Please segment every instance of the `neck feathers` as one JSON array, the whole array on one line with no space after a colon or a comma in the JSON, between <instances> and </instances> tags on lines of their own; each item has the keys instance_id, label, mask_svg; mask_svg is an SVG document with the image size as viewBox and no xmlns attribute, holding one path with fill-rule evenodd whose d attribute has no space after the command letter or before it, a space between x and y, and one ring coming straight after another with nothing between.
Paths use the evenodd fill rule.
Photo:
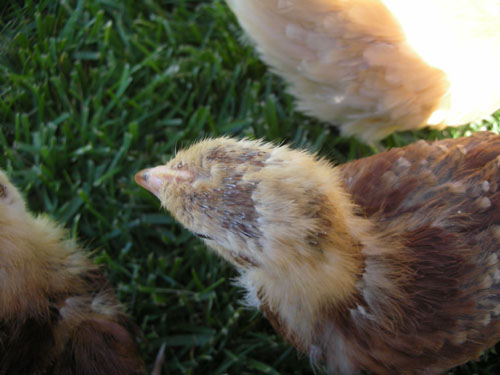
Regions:
<instances>
[{"instance_id":1,"label":"neck feathers","mask_svg":"<svg viewBox=\"0 0 500 375\"><path fill-rule=\"evenodd\" d=\"M330 190L304 197L303 202L293 202L297 205L302 204L308 208L309 214L295 217L293 226L288 226L289 235L280 234L280 229L273 228L263 236L267 244L263 247L269 260L258 267L245 270L240 277L240 284L248 291L247 303L265 311L268 318L272 315L276 316L282 329L277 331L304 350L308 352L316 334L321 328L319 324L323 315L334 309L340 309L344 306L351 305L359 293L357 287L364 269L363 247L377 247L367 239L373 238L369 221L355 214L355 207L341 187L331 183L339 179L330 179Z\"/></svg>"}]
</instances>

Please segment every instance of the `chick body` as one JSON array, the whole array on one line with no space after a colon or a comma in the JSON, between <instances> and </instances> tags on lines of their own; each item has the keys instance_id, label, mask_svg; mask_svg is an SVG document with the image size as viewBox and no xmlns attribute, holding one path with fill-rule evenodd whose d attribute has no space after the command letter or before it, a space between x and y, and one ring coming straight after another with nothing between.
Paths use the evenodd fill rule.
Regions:
<instances>
[{"instance_id":1,"label":"chick body","mask_svg":"<svg viewBox=\"0 0 500 375\"><path fill-rule=\"evenodd\" d=\"M46 216L35 217L26 210L24 200L4 174L0 171L0 277L2 281L0 296L0 374L110 374L139 375L145 372L135 339L138 330L115 299L113 291L104 276L75 242L69 239L64 231Z\"/></svg>"},{"instance_id":2,"label":"chick body","mask_svg":"<svg viewBox=\"0 0 500 375\"><path fill-rule=\"evenodd\" d=\"M338 126L343 134L356 136L366 142L376 141L395 131L411 130L427 126L455 126L482 119L500 107L500 76L497 71L500 64L500 2L496 0L428 0L416 2L409 0L226 0L242 27L253 42L263 60L288 82L291 93L297 98L300 109L322 120Z\"/></svg>"},{"instance_id":3,"label":"chick body","mask_svg":"<svg viewBox=\"0 0 500 375\"><path fill-rule=\"evenodd\" d=\"M437 374L474 358L500 339L500 267L498 258L500 237L500 136L489 133L477 133L470 137L434 142L419 142L335 167L304 152L254 141L223 138L203 141L179 152L168 164L137 173L136 180L158 196L163 206L186 227L201 237L207 245L234 265L240 272L239 284L247 290L246 302L262 311L280 335L315 361L324 362L333 374L357 374L363 369L379 374Z\"/></svg>"}]
</instances>

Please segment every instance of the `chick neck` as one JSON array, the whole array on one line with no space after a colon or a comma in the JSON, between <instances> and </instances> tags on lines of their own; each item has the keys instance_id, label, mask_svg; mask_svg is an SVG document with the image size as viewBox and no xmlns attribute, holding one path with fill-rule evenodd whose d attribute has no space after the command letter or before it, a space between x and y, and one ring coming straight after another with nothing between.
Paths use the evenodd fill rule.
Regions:
<instances>
[{"instance_id":1,"label":"chick neck","mask_svg":"<svg viewBox=\"0 0 500 375\"><path fill-rule=\"evenodd\" d=\"M364 259L361 251L367 242L373 237L369 220L355 214L355 208L341 183L341 178L330 165L325 171L322 164L319 169L320 183L314 193L305 194L302 202L298 197L286 214L278 209L284 205L279 198L288 199L286 191L278 196L272 194L273 183L260 184L255 194L256 201L263 203L256 209L262 213L262 241L265 259L259 267L243 270L239 282L248 290L247 303L256 307L263 305L273 313L278 315L282 324L288 328L293 336L299 339L303 348L309 348L315 333L320 327L318 323L323 315L334 309L340 309L351 304L358 294L357 284L364 270ZM273 197L271 201L265 197Z\"/></svg>"}]
</instances>

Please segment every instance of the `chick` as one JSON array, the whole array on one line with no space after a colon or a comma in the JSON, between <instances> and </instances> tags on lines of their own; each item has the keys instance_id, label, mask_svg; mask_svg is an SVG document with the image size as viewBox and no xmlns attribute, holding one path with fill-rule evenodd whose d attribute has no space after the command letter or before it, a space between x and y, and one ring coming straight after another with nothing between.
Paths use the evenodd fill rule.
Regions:
<instances>
[{"instance_id":1,"label":"chick","mask_svg":"<svg viewBox=\"0 0 500 375\"><path fill-rule=\"evenodd\" d=\"M0 277L2 284L0 295L0 374L26 374L135 375L144 374L144 368L135 339L138 331L134 324L114 298L113 291L102 273L88 258L86 253L58 226L45 216L35 217L26 210L24 199L0 170Z\"/></svg>"},{"instance_id":2,"label":"chick","mask_svg":"<svg viewBox=\"0 0 500 375\"><path fill-rule=\"evenodd\" d=\"M343 134L356 136L368 143L372 143L395 131L411 130L427 126L460 125L481 119L500 107L500 5L498 0L363 0L226 0L242 27L255 45L263 60L288 82L290 91L297 98L300 109L322 120L338 126Z\"/></svg>"},{"instance_id":3,"label":"chick","mask_svg":"<svg viewBox=\"0 0 500 375\"><path fill-rule=\"evenodd\" d=\"M156 195L163 205L176 219L240 271L239 283L247 292L246 303L261 310L282 337L317 363L324 362L331 373L345 375L369 371L379 374L436 374L475 358L500 338L500 144L500 136L485 132L464 138L434 142L419 142L336 167L305 152L257 141L223 138L204 140L179 153L166 164L139 172L135 177L138 183Z\"/></svg>"}]
</instances>

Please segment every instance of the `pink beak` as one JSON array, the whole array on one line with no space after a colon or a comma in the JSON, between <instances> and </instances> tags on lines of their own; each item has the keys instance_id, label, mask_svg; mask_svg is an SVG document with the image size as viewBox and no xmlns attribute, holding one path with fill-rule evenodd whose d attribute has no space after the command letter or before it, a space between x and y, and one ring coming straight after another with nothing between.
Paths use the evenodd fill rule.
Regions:
<instances>
[{"instance_id":1,"label":"pink beak","mask_svg":"<svg viewBox=\"0 0 500 375\"><path fill-rule=\"evenodd\" d=\"M163 165L155 167L142 170L135 174L135 182L151 192L160 199L160 192L164 184L174 181L178 182L185 181L193 181L193 172L182 170L173 170Z\"/></svg>"}]
</instances>

